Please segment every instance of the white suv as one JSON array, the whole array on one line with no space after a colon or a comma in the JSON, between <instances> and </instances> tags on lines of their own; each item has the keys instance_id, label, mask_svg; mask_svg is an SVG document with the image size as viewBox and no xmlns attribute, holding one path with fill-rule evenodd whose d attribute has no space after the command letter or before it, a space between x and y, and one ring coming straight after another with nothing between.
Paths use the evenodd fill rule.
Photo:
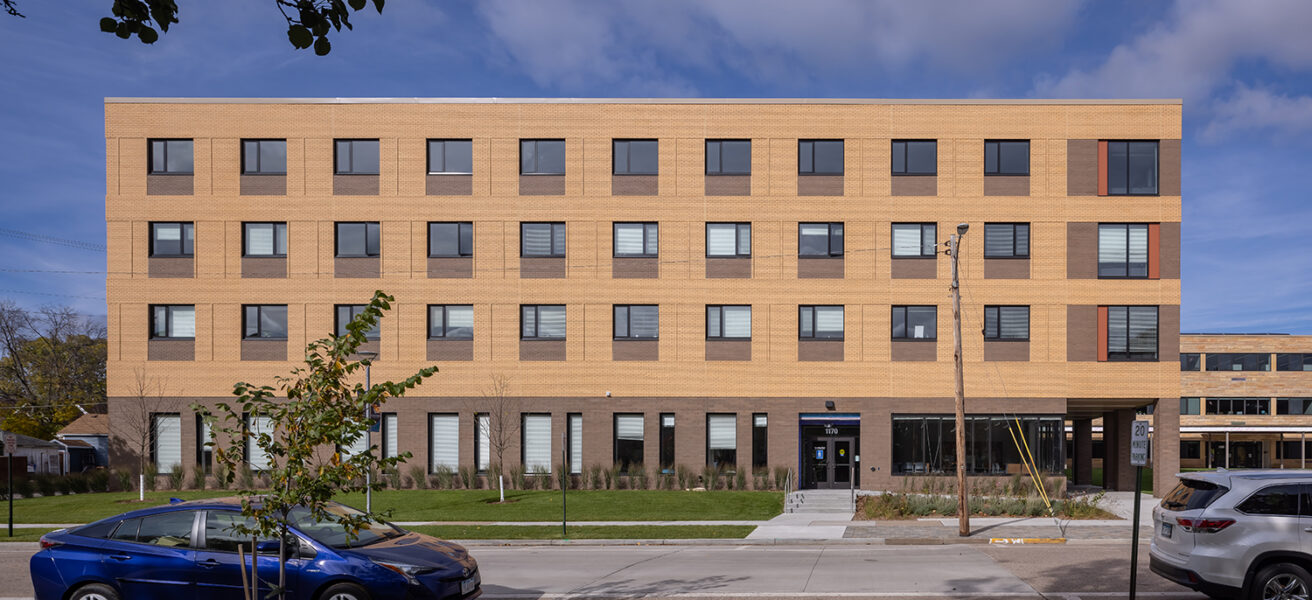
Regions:
<instances>
[{"instance_id":1,"label":"white suv","mask_svg":"<svg viewBox=\"0 0 1312 600\"><path fill-rule=\"evenodd\" d=\"M1312 471L1265 470L1227 471L1221 468L1215 472L1180 473L1180 483L1153 511L1154 533L1151 548L1150 569L1158 575L1216 598L1245 598L1269 600L1312 597Z\"/></svg>"}]
</instances>

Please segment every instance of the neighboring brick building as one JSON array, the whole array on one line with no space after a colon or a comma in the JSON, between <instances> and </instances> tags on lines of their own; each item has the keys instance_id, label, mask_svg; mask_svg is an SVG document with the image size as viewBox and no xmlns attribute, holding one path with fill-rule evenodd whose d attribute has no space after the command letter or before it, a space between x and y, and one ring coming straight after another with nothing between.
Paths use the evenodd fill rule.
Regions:
<instances>
[{"instance_id":1,"label":"neighboring brick building","mask_svg":"<svg viewBox=\"0 0 1312 600\"><path fill-rule=\"evenodd\" d=\"M228 397L236 379L265 383L290 370L304 343L329 334L378 288L398 298L377 334L375 380L399 378L435 362L442 372L407 397L390 403L375 443L429 468L488 464L487 445L477 426L493 376L504 375L522 413L523 435L505 460L549 470L567 450L570 468L641 461L650 468L715 463L800 469L803 486L848 486L847 462L859 455L861 488L899 488L903 477L953 473L950 260L941 250L958 223L968 223L961 260L970 471L981 476L1015 473L1021 468L1006 425L1017 414L1044 470L1061 473L1064 420L1074 421L1077 480L1089 478L1092 418L1105 418L1110 440L1120 440L1137 407L1157 403L1159 477L1171 477L1177 462L1181 107L1178 101L782 100L110 99L106 100L110 414L120 414L133 396L134 369L160 380L175 406L156 416L155 460L164 469L206 463L190 403L212 404ZM1107 468L1110 487L1132 486L1126 441Z\"/></svg>"}]
</instances>

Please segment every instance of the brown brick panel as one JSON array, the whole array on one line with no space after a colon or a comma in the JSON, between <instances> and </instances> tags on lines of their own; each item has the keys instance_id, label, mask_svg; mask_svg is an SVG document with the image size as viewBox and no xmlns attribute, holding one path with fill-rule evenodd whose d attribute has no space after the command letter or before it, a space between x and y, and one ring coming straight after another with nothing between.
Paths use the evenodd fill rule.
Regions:
<instances>
[{"instance_id":1,"label":"brown brick panel","mask_svg":"<svg viewBox=\"0 0 1312 600\"><path fill-rule=\"evenodd\" d=\"M1159 143L1159 196L1181 196L1181 139L1162 139Z\"/></svg>"},{"instance_id":2,"label":"brown brick panel","mask_svg":"<svg viewBox=\"0 0 1312 600\"><path fill-rule=\"evenodd\" d=\"M984 341L984 361L1024 362L1029 361L1030 353L1030 341Z\"/></svg>"},{"instance_id":3,"label":"brown brick panel","mask_svg":"<svg viewBox=\"0 0 1312 600\"><path fill-rule=\"evenodd\" d=\"M707 258L705 262L705 278L750 278L752 274L752 258Z\"/></svg>"},{"instance_id":4,"label":"brown brick panel","mask_svg":"<svg viewBox=\"0 0 1312 600\"><path fill-rule=\"evenodd\" d=\"M519 259L520 267L520 278L565 278L567 269L566 257L524 257Z\"/></svg>"},{"instance_id":5,"label":"brown brick panel","mask_svg":"<svg viewBox=\"0 0 1312 600\"><path fill-rule=\"evenodd\" d=\"M519 345L520 349L519 356L520 361L563 361L567 359L566 340L521 340Z\"/></svg>"},{"instance_id":6,"label":"brown brick panel","mask_svg":"<svg viewBox=\"0 0 1312 600\"><path fill-rule=\"evenodd\" d=\"M659 340L612 340L612 361L659 361Z\"/></svg>"},{"instance_id":7,"label":"brown brick panel","mask_svg":"<svg viewBox=\"0 0 1312 600\"><path fill-rule=\"evenodd\" d=\"M564 175L519 175L519 194L524 196L539 195L565 195L566 180Z\"/></svg>"},{"instance_id":8,"label":"brown brick panel","mask_svg":"<svg viewBox=\"0 0 1312 600\"><path fill-rule=\"evenodd\" d=\"M799 175L797 183L797 196L842 196L844 192L844 175Z\"/></svg>"},{"instance_id":9,"label":"brown brick panel","mask_svg":"<svg viewBox=\"0 0 1312 600\"><path fill-rule=\"evenodd\" d=\"M893 176L891 178L891 196L937 196L937 176L908 176Z\"/></svg>"},{"instance_id":10,"label":"brown brick panel","mask_svg":"<svg viewBox=\"0 0 1312 600\"><path fill-rule=\"evenodd\" d=\"M798 340L798 361L844 361L844 340Z\"/></svg>"},{"instance_id":11,"label":"brown brick panel","mask_svg":"<svg viewBox=\"0 0 1312 600\"><path fill-rule=\"evenodd\" d=\"M611 196L655 196L659 194L658 175L613 175L611 181Z\"/></svg>"},{"instance_id":12,"label":"brown brick panel","mask_svg":"<svg viewBox=\"0 0 1312 600\"><path fill-rule=\"evenodd\" d=\"M1070 362L1098 362L1098 305L1068 305L1066 329L1067 353L1066 360Z\"/></svg>"},{"instance_id":13,"label":"brown brick panel","mask_svg":"<svg viewBox=\"0 0 1312 600\"><path fill-rule=\"evenodd\" d=\"M843 279L845 274L844 257L835 258L800 258L797 262L797 278L802 279L812 278L827 279Z\"/></svg>"},{"instance_id":14,"label":"brown brick panel","mask_svg":"<svg viewBox=\"0 0 1312 600\"><path fill-rule=\"evenodd\" d=\"M380 257L334 257L334 273L336 278L380 278Z\"/></svg>"},{"instance_id":15,"label":"brown brick panel","mask_svg":"<svg viewBox=\"0 0 1312 600\"><path fill-rule=\"evenodd\" d=\"M426 358L430 361L472 361L474 352L474 340L456 340L428 339L426 345Z\"/></svg>"},{"instance_id":16,"label":"brown brick panel","mask_svg":"<svg viewBox=\"0 0 1312 600\"><path fill-rule=\"evenodd\" d=\"M750 361L752 357L750 340L737 340L733 341L719 340L706 340L705 345L705 361Z\"/></svg>"},{"instance_id":17,"label":"brown brick panel","mask_svg":"<svg viewBox=\"0 0 1312 600\"><path fill-rule=\"evenodd\" d=\"M1160 224L1159 275L1161 279L1180 279L1181 273L1181 222L1164 222Z\"/></svg>"},{"instance_id":18,"label":"brown brick panel","mask_svg":"<svg viewBox=\"0 0 1312 600\"><path fill-rule=\"evenodd\" d=\"M194 175L146 175L146 195L193 195L194 185Z\"/></svg>"},{"instance_id":19,"label":"brown brick panel","mask_svg":"<svg viewBox=\"0 0 1312 600\"><path fill-rule=\"evenodd\" d=\"M890 350L890 360L897 362L928 362L937 361L937 339L933 340L892 340Z\"/></svg>"},{"instance_id":20,"label":"brown brick panel","mask_svg":"<svg viewBox=\"0 0 1312 600\"><path fill-rule=\"evenodd\" d=\"M428 257L427 262L427 278L473 278L473 257Z\"/></svg>"},{"instance_id":21,"label":"brown brick panel","mask_svg":"<svg viewBox=\"0 0 1312 600\"><path fill-rule=\"evenodd\" d=\"M706 175L704 179L704 196L744 196L751 195L751 175Z\"/></svg>"},{"instance_id":22,"label":"brown brick panel","mask_svg":"<svg viewBox=\"0 0 1312 600\"><path fill-rule=\"evenodd\" d=\"M284 339L271 339L267 340L259 339L243 339L241 343L241 361L286 361L288 340Z\"/></svg>"},{"instance_id":23,"label":"brown brick panel","mask_svg":"<svg viewBox=\"0 0 1312 600\"><path fill-rule=\"evenodd\" d=\"M891 263L891 279L937 279L937 258L892 258Z\"/></svg>"},{"instance_id":24,"label":"brown brick panel","mask_svg":"<svg viewBox=\"0 0 1312 600\"><path fill-rule=\"evenodd\" d=\"M984 177L983 196L1030 196L1030 176L1005 176L995 175Z\"/></svg>"},{"instance_id":25,"label":"brown brick panel","mask_svg":"<svg viewBox=\"0 0 1312 600\"><path fill-rule=\"evenodd\" d=\"M240 175L240 194L246 196L279 196L286 195L286 187L287 177L283 175Z\"/></svg>"},{"instance_id":26,"label":"brown brick panel","mask_svg":"<svg viewBox=\"0 0 1312 600\"><path fill-rule=\"evenodd\" d=\"M380 352L381 344L380 340L368 340L358 346L357 351L360 352L369 352L378 353ZM352 360L359 360L362 358L360 354L352 355ZM374 362L378 362L378 357L375 357Z\"/></svg>"},{"instance_id":27,"label":"brown brick panel","mask_svg":"<svg viewBox=\"0 0 1312 600\"><path fill-rule=\"evenodd\" d=\"M1178 364L1180 348L1180 305L1159 305L1159 335L1159 361Z\"/></svg>"},{"instance_id":28,"label":"brown brick panel","mask_svg":"<svg viewBox=\"0 0 1312 600\"><path fill-rule=\"evenodd\" d=\"M1066 259L1067 279L1097 279L1098 224L1090 222L1067 222Z\"/></svg>"},{"instance_id":29,"label":"brown brick panel","mask_svg":"<svg viewBox=\"0 0 1312 600\"><path fill-rule=\"evenodd\" d=\"M617 257L612 260L612 278L659 278L659 258L653 258Z\"/></svg>"},{"instance_id":30,"label":"brown brick panel","mask_svg":"<svg viewBox=\"0 0 1312 600\"><path fill-rule=\"evenodd\" d=\"M148 343L147 361L193 361L195 357L195 341L191 339L150 339Z\"/></svg>"},{"instance_id":31,"label":"brown brick panel","mask_svg":"<svg viewBox=\"0 0 1312 600\"><path fill-rule=\"evenodd\" d=\"M380 175L333 175L333 195L379 195Z\"/></svg>"},{"instance_id":32,"label":"brown brick panel","mask_svg":"<svg viewBox=\"0 0 1312 600\"><path fill-rule=\"evenodd\" d=\"M431 196L465 196L472 195L473 175L447 174L431 174L426 176L425 185L425 194Z\"/></svg>"},{"instance_id":33,"label":"brown brick panel","mask_svg":"<svg viewBox=\"0 0 1312 600\"><path fill-rule=\"evenodd\" d=\"M986 258L984 262L984 278L989 279L1030 279L1030 259Z\"/></svg>"},{"instance_id":34,"label":"brown brick panel","mask_svg":"<svg viewBox=\"0 0 1312 600\"><path fill-rule=\"evenodd\" d=\"M1067 143L1066 174L1068 196L1098 196L1098 141L1093 139L1069 139Z\"/></svg>"},{"instance_id":35,"label":"brown brick panel","mask_svg":"<svg viewBox=\"0 0 1312 600\"><path fill-rule=\"evenodd\" d=\"M148 263L148 275L152 278L194 278L194 257L150 257Z\"/></svg>"},{"instance_id":36,"label":"brown brick panel","mask_svg":"<svg viewBox=\"0 0 1312 600\"><path fill-rule=\"evenodd\" d=\"M287 278L287 259L283 257L243 257L241 264L242 278Z\"/></svg>"}]
</instances>

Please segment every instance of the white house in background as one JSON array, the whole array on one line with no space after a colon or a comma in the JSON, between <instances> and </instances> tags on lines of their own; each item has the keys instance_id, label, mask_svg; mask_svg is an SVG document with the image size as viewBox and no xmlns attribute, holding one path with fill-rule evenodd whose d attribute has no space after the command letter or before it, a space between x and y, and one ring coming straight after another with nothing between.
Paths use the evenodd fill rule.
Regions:
<instances>
[{"instance_id":1,"label":"white house in background","mask_svg":"<svg viewBox=\"0 0 1312 600\"><path fill-rule=\"evenodd\" d=\"M67 451L65 445L54 441L45 441L25 435L15 434L17 439L17 449L14 457L26 457L28 474L52 474L61 475L65 473ZM8 432L0 431L0 440ZM3 452L3 444L0 444L0 452Z\"/></svg>"},{"instance_id":2,"label":"white house in background","mask_svg":"<svg viewBox=\"0 0 1312 600\"><path fill-rule=\"evenodd\" d=\"M105 414L88 414L83 415L56 433L56 441L62 442L69 449L66 457L65 472L76 473L98 467L108 468L109 417Z\"/></svg>"}]
</instances>

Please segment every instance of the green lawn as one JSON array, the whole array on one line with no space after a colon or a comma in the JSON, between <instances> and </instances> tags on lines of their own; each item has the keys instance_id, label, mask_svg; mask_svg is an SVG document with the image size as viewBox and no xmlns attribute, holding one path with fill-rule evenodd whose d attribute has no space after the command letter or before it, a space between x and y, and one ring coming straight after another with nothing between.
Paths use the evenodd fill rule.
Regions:
<instances>
[{"instance_id":1,"label":"green lawn","mask_svg":"<svg viewBox=\"0 0 1312 600\"><path fill-rule=\"evenodd\" d=\"M1142 491L1150 494L1153 490L1153 468L1144 468L1142 472L1141 483L1142 481ZM1102 468L1094 467L1091 474L1092 478L1092 485L1099 486L1103 485L1104 476ZM1065 472L1065 474L1069 480L1073 476L1068 468Z\"/></svg>"},{"instance_id":2,"label":"green lawn","mask_svg":"<svg viewBox=\"0 0 1312 600\"><path fill-rule=\"evenodd\" d=\"M568 492L569 519L577 521L736 520L765 520L782 513L783 495L777 492L729 491L699 492L672 491L589 490ZM506 491L507 504L496 504L497 492L486 490L385 490L374 494L375 510L392 509L392 519L398 521L555 521L561 518L561 493L557 491ZM167 503L171 496L188 500L233 495L232 491L147 492L145 503L136 502L137 493L83 494L15 500L15 523L85 523L139 508ZM352 494L338 498L346 504L363 507L363 494Z\"/></svg>"},{"instance_id":3,"label":"green lawn","mask_svg":"<svg viewBox=\"0 0 1312 600\"><path fill-rule=\"evenodd\" d=\"M55 530L43 528L14 528L14 537L9 537L7 527L0 526L0 543L15 542L35 542L39 540L42 535Z\"/></svg>"},{"instance_id":4,"label":"green lawn","mask_svg":"<svg viewBox=\"0 0 1312 600\"><path fill-rule=\"evenodd\" d=\"M725 538L742 539L754 530L752 526L568 526L568 537L562 538L561 526L508 526L439 525L435 526L419 526L408 528L414 531L445 539L463 540L486 539L531 539L535 540L554 539L694 539Z\"/></svg>"}]
</instances>

